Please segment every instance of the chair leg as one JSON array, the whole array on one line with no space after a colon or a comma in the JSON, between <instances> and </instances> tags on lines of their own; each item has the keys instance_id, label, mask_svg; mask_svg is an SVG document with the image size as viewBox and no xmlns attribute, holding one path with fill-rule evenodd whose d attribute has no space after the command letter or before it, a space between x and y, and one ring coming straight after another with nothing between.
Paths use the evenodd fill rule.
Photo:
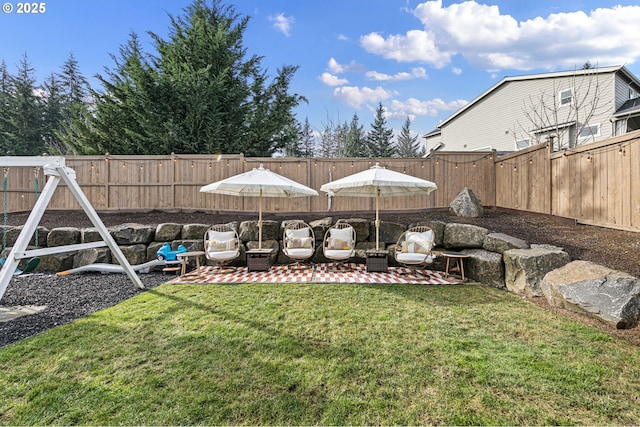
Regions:
<instances>
[{"instance_id":1,"label":"chair leg","mask_svg":"<svg viewBox=\"0 0 640 427\"><path fill-rule=\"evenodd\" d=\"M286 269L295 270L302 270L313 269L314 267L313 263L311 262L306 262L306 263L300 260L295 260L293 263L288 265Z\"/></svg>"}]
</instances>

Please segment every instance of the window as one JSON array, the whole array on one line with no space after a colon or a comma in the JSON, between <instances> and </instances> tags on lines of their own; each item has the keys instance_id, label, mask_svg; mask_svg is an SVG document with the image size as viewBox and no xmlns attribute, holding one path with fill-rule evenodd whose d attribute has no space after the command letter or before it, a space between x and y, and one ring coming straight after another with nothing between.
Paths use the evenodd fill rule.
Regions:
<instances>
[{"instance_id":1,"label":"window","mask_svg":"<svg viewBox=\"0 0 640 427\"><path fill-rule=\"evenodd\" d=\"M627 99L634 99L638 97L640 95L636 89L630 86L629 89L629 98Z\"/></svg>"},{"instance_id":2,"label":"window","mask_svg":"<svg viewBox=\"0 0 640 427\"><path fill-rule=\"evenodd\" d=\"M588 124L583 127L580 131L579 136L580 139L583 139L600 136L600 124L590 125Z\"/></svg>"},{"instance_id":3,"label":"window","mask_svg":"<svg viewBox=\"0 0 640 427\"><path fill-rule=\"evenodd\" d=\"M524 139L520 140L516 140L515 142L515 146L516 150L520 150L526 148L530 146L530 140L528 139Z\"/></svg>"},{"instance_id":4,"label":"window","mask_svg":"<svg viewBox=\"0 0 640 427\"><path fill-rule=\"evenodd\" d=\"M569 105L572 103L572 99L573 95L571 89L568 89L560 91L559 96L560 102L559 106Z\"/></svg>"}]
</instances>

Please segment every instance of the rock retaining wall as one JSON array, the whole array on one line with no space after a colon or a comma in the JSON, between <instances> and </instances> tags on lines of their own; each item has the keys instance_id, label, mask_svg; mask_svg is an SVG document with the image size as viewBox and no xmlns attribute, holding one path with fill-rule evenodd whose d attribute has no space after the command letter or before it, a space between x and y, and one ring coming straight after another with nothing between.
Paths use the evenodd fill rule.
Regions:
<instances>
[{"instance_id":1,"label":"rock retaining wall","mask_svg":"<svg viewBox=\"0 0 640 427\"><path fill-rule=\"evenodd\" d=\"M603 272L593 264L572 263L569 256L563 249L547 245L531 245L520 239L470 224L425 221L409 226L426 225L435 233L435 251L459 251L468 256L464 261L466 276L473 281L528 297L544 296L552 305L574 310L597 318L618 327L628 327L636 325L640 316L640 286L636 278L608 270ZM174 249L183 244L189 251L204 251L204 234L211 224L190 224L164 223L154 227L135 223L127 223L108 229L132 266L157 259L156 251L168 241ZM95 263L113 263L109 248L95 248L73 252L42 256L37 270L58 272ZM38 247L51 247L98 241L101 237L95 228L60 227L49 230L38 226ZM356 231L357 242L354 262L365 263L365 250L375 249L376 230L373 222L359 218L346 218L337 220L351 224ZM262 248L273 248L272 264L287 264L291 262L281 251L283 229L288 221L279 222L269 220L263 221ZM232 222L242 241L240 256L231 264L237 266L246 265L246 250L258 248L258 221ZM379 235L381 248L389 250L389 266L398 266L394 256L398 237L408 228L398 223L381 221ZM308 222L315 232L316 252L311 261L316 263L329 262L323 255L322 244L326 230L335 222L333 218L327 217ZM17 238L22 227L7 227L7 248L2 256L6 256ZM438 256L430 268L445 271L446 257ZM585 271L595 272L587 279L582 277ZM203 258L200 263L207 264L207 260ZM35 238L30 244L35 247ZM616 298L610 298L614 291Z\"/></svg>"}]
</instances>

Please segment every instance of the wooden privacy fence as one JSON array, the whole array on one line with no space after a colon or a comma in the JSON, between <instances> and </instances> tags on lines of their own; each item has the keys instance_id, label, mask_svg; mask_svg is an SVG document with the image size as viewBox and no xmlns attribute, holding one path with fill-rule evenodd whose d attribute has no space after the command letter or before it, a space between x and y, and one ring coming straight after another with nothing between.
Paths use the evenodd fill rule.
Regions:
<instances>
[{"instance_id":1,"label":"wooden privacy fence","mask_svg":"<svg viewBox=\"0 0 640 427\"><path fill-rule=\"evenodd\" d=\"M628 134L554 153L550 152L549 147L543 144L496 159L496 206L572 218L581 223L635 231L640 231L640 130Z\"/></svg>"},{"instance_id":2,"label":"wooden privacy fence","mask_svg":"<svg viewBox=\"0 0 640 427\"><path fill-rule=\"evenodd\" d=\"M640 231L640 130L629 134L555 153L543 144L496 158L494 152L435 152L428 158L371 159L353 158L246 158L241 155L101 156L72 156L66 158L67 165L76 171L78 182L96 210L151 210L258 211L258 200L254 198L215 195L198 192L201 186L250 170L262 164L273 171L317 190L321 196L301 198L270 198L264 200L264 212L309 212L374 211L374 199L334 197L329 210L327 194L319 191L321 184L364 170L377 162L390 169L435 182L439 189L427 196L394 197L381 199L380 210L389 211L447 208L461 189L467 187L473 190L485 205L572 218L582 223ZM41 189L45 179L41 170L29 168L11 168L7 174L6 211L28 211L34 206L36 193L35 176ZM67 210L80 208L68 190L62 184L50 204L49 209Z\"/></svg>"},{"instance_id":3,"label":"wooden privacy fence","mask_svg":"<svg viewBox=\"0 0 640 427\"><path fill-rule=\"evenodd\" d=\"M380 199L380 209L397 211L447 207L463 187L471 187L488 206L495 203L493 152L442 153L430 158L374 159L346 158L246 158L242 155L100 156L66 156L66 165L76 171L76 179L96 210L150 210L258 211L258 198L216 195L198 192L202 186L255 168L262 164L273 171L317 190L321 196L299 198L268 198L263 201L264 212L329 212L327 193L318 191L324 183L364 170L377 162L387 168L432 181L438 185L438 190L427 196L390 197ZM32 168L11 168L8 178L8 211L29 211L34 203L34 172ZM374 209L374 199L333 197L331 211L368 211ZM66 210L80 208L74 198L64 186L60 185L50 204L48 209ZM44 181L43 172L39 171L40 186Z\"/></svg>"}]
</instances>

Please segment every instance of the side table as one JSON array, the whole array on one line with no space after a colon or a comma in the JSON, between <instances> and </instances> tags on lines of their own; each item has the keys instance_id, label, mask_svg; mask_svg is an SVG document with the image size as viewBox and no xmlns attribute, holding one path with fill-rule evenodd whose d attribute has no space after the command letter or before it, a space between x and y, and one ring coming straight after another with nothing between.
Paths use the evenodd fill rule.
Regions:
<instances>
[{"instance_id":1,"label":"side table","mask_svg":"<svg viewBox=\"0 0 640 427\"><path fill-rule=\"evenodd\" d=\"M252 249L246 251L246 257L247 267L248 271L269 271L271 262L271 255L274 249Z\"/></svg>"},{"instance_id":2,"label":"side table","mask_svg":"<svg viewBox=\"0 0 640 427\"><path fill-rule=\"evenodd\" d=\"M181 276L184 276L186 274L186 270L188 263L189 257L195 257L196 271L197 275L201 275L200 266L200 257L205 255L205 251L187 251L189 252L184 252L176 254L177 257L182 260L181 271Z\"/></svg>"},{"instance_id":3,"label":"side table","mask_svg":"<svg viewBox=\"0 0 640 427\"><path fill-rule=\"evenodd\" d=\"M388 258L389 250L368 250L365 251L367 271L370 272L388 272Z\"/></svg>"},{"instance_id":4,"label":"side table","mask_svg":"<svg viewBox=\"0 0 640 427\"><path fill-rule=\"evenodd\" d=\"M462 281L465 281L464 266L463 260L470 257L468 256L470 255L459 252L449 251L441 251L437 253L447 258L446 259L445 277L448 277L450 273L450 266L453 270L458 269L460 273ZM450 265L450 260L454 261L455 265Z\"/></svg>"}]
</instances>

